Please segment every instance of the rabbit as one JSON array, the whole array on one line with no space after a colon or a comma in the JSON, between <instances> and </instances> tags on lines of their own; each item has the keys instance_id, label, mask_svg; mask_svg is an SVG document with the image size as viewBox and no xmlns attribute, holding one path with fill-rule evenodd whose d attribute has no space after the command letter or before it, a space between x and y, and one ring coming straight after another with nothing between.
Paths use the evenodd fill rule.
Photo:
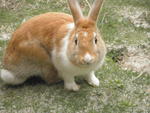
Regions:
<instances>
[{"instance_id":1,"label":"rabbit","mask_svg":"<svg viewBox=\"0 0 150 113\"><path fill-rule=\"evenodd\" d=\"M99 69L103 63L106 53L106 47L104 42L97 27L97 21L100 9L104 0L95 0L89 13L87 17L83 16L78 0L67 0L72 14L72 16L68 14L64 13L54 12L50 12L36 16L23 23L13 34L11 38L5 51L2 64L3 66L0 77L6 84L17 85L22 83L32 76L39 76L49 84L58 82L64 80L64 88L68 90L74 91L78 91L80 88L80 86L76 84L75 79L76 76L82 76L90 85L95 86L99 86L99 79L95 75L95 71Z\"/></svg>"}]
</instances>

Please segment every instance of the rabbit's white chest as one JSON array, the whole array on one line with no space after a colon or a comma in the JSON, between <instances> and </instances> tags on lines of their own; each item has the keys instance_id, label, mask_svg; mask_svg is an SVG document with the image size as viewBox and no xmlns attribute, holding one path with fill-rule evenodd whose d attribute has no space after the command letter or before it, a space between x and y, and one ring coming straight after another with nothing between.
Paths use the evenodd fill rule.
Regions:
<instances>
[{"instance_id":1,"label":"rabbit's white chest","mask_svg":"<svg viewBox=\"0 0 150 113\"><path fill-rule=\"evenodd\" d=\"M52 54L54 55L52 55L53 57L52 56L53 63L55 67L58 71L58 72L66 74L69 74L71 76L76 76L83 75L87 74L92 71L92 67L91 69L89 68L81 68L74 65L70 62L65 52L64 50L63 52L63 50L58 53L57 52L55 49Z\"/></svg>"}]
</instances>

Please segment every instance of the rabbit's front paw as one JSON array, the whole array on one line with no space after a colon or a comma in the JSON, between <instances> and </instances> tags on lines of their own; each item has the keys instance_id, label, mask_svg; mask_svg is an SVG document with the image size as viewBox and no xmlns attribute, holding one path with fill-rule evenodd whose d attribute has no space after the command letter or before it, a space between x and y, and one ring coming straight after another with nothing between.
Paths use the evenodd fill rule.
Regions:
<instances>
[{"instance_id":1,"label":"rabbit's front paw","mask_svg":"<svg viewBox=\"0 0 150 113\"><path fill-rule=\"evenodd\" d=\"M94 77L86 81L90 84L90 85L98 87L100 83L98 78Z\"/></svg>"},{"instance_id":2,"label":"rabbit's front paw","mask_svg":"<svg viewBox=\"0 0 150 113\"><path fill-rule=\"evenodd\" d=\"M78 91L80 88L80 86L75 83L65 83L65 89L73 91Z\"/></svg>"},{"instance_id":3,"label":"rabbit's front paw","mask_svg":"<svg viewBox=\"0 0 150 113\"><path fill-rule=\"evenodd\" d=\"M86 80L90 85L98 87L100 83L98 78L95 76L94 72L93 72L84 78L86 79Z\"/></svg>"}]
</instances>

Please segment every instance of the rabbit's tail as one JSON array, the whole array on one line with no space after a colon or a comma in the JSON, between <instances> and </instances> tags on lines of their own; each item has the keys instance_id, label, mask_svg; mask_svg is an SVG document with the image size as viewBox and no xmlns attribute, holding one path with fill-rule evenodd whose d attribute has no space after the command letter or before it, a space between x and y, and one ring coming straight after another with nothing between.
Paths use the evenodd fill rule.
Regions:
<instances>
[{"instance_id":1,"label":"rabbit's tail","mask_svg":"<svg viewBox=\"0 0 150 113\"><path fill-rule=\"evenodd\" d=\"M7 70L3 69L1 69L0 73L0 77L4 82L8 84L15 85L23 83L25 80L26 79L19 78L15 76L16 75L11 72Z\"/></svg>"}]
</instances>

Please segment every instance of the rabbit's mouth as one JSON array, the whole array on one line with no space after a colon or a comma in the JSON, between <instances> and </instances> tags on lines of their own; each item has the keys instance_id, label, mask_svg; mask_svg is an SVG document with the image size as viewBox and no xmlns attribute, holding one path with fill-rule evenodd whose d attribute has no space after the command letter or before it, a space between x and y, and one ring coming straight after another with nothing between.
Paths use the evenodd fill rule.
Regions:
<instances>
[{"instance_id":1,"label":"rabbit's mouth","mask_svg":"<svg viewBox=\"0 0 150 113\"><path fill-rule=\"evenodd\" d=\"M96 54L95 56L90 54L85 54L81 56L82 55L73 54L71 55L69 55L69 59L72 63L73 64L80 67L90 67L97 64L98 60Z\"/></svg>"},{"instance_id":2,"label":"rabbit's mouth","mask_svg":"<svg viewBox=\"0 0 150 113\"><path fill-rule=\"evenodd\" d=\"M79 61L74 64L82 68L89 68L94 66L95 64L96 66L96 62L95 61L91 62Z\"/></svg>"},{"instance_id":3,"label":"rabbit's mouth","mask_svg":"<svg viewBox=\"0 0 150 113\"><path fill-rule=\"evenodd\" d=\"M83 61L79 63L80 65L85 66L90 66L94 64L95 62L94 61L90 62Z\"/></svg>"}]
</instances>

